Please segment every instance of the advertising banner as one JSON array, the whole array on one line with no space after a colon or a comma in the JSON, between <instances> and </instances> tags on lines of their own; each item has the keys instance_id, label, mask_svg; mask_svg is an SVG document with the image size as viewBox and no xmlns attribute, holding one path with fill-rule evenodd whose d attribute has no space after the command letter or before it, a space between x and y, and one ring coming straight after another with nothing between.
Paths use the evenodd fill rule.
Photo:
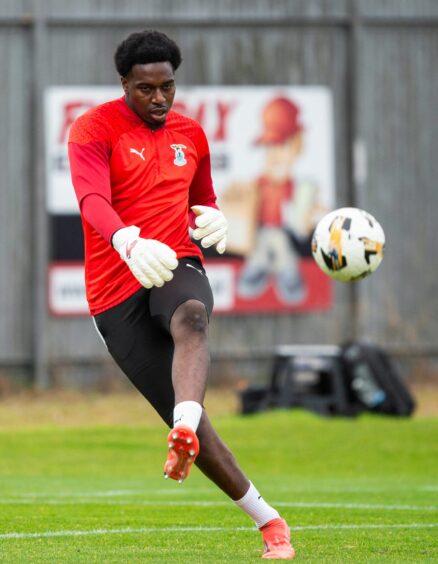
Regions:
<instances>
[{"instance_id":1,"label":"advertising banner","mask_svg":"<svg viewBox=\"0 0 438 564\"><path fill-rule=\"evenodd\" d=\"M198 121L204 128L210 145L213 180L220 207L229 221L229 234L226 254L221 256L207 249L205 263L215 298L215 313L244 313L308 311L327 309L331 304L331 282L318 268L311 257L310 240L316 221L335 205L333 111L330 91L323 87L249 87L178 87L173 109ZM89 108L122 95L120 87L54 87L46 91L46 142L47 206L51 227L51 265L49 275L49 306L54 315L79 315L87 313L82 263L83 245L78 207L71 183L67 155L68 131L74 119Z\"/></svg>"}]
</instances>

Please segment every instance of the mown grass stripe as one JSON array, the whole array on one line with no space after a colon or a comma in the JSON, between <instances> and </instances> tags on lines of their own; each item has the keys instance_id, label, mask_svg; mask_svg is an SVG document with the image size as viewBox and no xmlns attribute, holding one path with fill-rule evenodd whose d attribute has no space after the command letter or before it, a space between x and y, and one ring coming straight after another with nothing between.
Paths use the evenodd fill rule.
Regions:
<instances>
[{"instance_id":1,"label":"mown grass stripe","mask_svg":"<svg viewBox=\"0 0 438 564\"><path fill-rule=\"evenodd\" d=\"M258 530L252 527L178 527L155 527L127 528L81 530L49 531L22 533L17 532L1 533L0 538L4 540L11 539L22 539L64 537L73 536L71 537L100 535L152 533L187 532L253 532ZM405 528L409 529L426 528L434 528L438 527L438 523L407 523L405 524L348 524L297 526L289 529L293 531L320 530L336 530L381 529L396 529Z\"/></svg>"},{"instance_id":2,"label":"mown grass stripe","mask_svg":"<svg viewBox=\"0 0 438 564\"><path fill-rule=\"evenodd\" d=\"M66 499L22 498L8 498L0 499L0 505L114 505L167 506L219 507L230 505L230 501L177 500L143 500L139 499L125 500L113 500L89 498L85 496L70 500ZM438 506L428 506L400 504L380 504L358 503L311 502L301 502L271 501L273 506L296 508L360 509L373 510L402 511L438 511Z\"/></svg>"}]
</instances>

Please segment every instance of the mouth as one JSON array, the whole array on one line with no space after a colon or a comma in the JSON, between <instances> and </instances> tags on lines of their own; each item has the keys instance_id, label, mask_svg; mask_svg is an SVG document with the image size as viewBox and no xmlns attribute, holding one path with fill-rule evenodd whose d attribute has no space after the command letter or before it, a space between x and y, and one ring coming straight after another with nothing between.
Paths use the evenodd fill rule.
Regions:
<instances>
[{"instance_id":1,"label":"mouth","mask_svg":"<svg viewBox=\"0 0 438 564\"><path fill-rule=\"evenodd\" d=\"M149 110L149 114L153 119L158 121L163 120L166 116L168 112L168 108L164 106L156 106L158 107L154 107Z\"/></svg>"}]
</instances>

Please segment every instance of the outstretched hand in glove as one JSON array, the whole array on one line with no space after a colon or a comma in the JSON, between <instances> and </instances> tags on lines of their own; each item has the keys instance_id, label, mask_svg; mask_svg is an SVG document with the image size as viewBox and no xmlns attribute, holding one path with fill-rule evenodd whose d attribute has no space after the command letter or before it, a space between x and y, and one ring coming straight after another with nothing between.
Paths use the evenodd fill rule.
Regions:
<instances>
[{"instance_id":1,"label":"outstretched hand in glove","mask_svg":"<svg viewBox=\"0 0 438 564\"><path fill-rule=\"evenodd\" d=\"M194 230L193 235L194 239L201 240L202 247L207 248L215 245L218 253L223 254L226 248L228 223L223 213L219 209L201 205L195 205L190 208L196 215L195 223L197 228Z\"/></svg>"}]
</instances>

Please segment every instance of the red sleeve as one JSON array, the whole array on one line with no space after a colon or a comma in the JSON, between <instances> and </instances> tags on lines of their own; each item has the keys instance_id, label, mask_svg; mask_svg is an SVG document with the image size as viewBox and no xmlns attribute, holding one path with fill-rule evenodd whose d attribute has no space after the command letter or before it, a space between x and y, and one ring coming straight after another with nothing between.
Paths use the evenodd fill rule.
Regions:
<instances>
[{"instance_id":1,"label":"red sleeve","mask_svg":"<svg viewBox=\"0 0 438 564\"><path fill-rule=\"evenodd\" d=\"M68 148L71 176L76 195L80 206L83 198L90 194L98 194L111 203L111 187L110 178L109 155L108 147L104 142L96 140L83 144L73 142L69 142Z\"/></svg>"},{"instance_id":2,"label":"red sleeve","mask_svg":"<svg viewBox=\"0 0 438 564\"><path fill-rule=\"evenodd\" d=\"M118 230L127 226L122 221L119 216L108 202L108 201L98 194L89 194L82 199L81 206L81 211L84 218L110 245L111 243L112 235Z\"/></svg>"},{"instance_id":3,"label":"red sleeve","mask_svg":"<svg viewBox=\"0 0 438 564\"><path fill-rule=\"evenodd\" d=\"M200 158L197 170L191 184L189 192L189 220L191 228L196 228L195 221L196 216L190 208L194 205L204 205L218 209L216 202L216 196L213 187L211 175L210 155L208 153Z\"/></svg>"},{"instance_id":4,"label":"red sleeve","mask_svg":"<svg viewBox=\"0 0 438 564\"><path fill-rule=\"evenodd\" d=\"M71 128L68 147L71 175L72 181L82 215L87 222L109 243L114 232L126 226L111 205L112 197L111 193L110 170L109 162L111 141L106 125L90 111L76 120Z\"/></svg>"}]
</instances>

